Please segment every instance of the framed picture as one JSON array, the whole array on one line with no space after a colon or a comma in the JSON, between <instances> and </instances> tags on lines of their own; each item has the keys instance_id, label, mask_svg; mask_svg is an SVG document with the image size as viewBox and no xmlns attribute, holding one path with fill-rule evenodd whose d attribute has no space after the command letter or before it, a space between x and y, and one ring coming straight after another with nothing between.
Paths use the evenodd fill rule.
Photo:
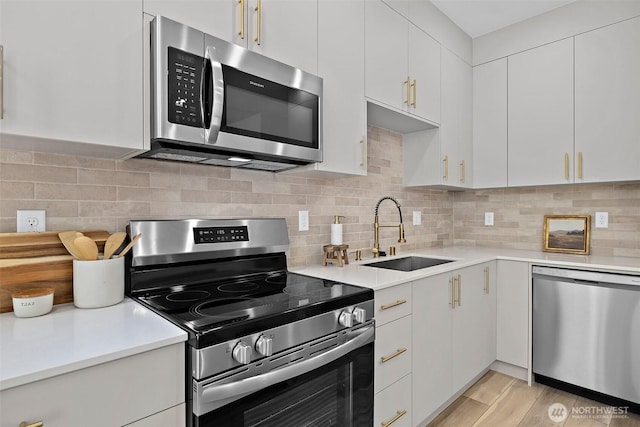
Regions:
<instances>
[{"instance_id":1,"label":"framed picture","mask_svg":"<svg viewBox=\"0 0 640 427\"><path fill-rule=\"evenodd\" d=\"M545 215L544 220L544 245L543 250L549 252L556 252L574 254L590 254L590 215Z\"/></svg>"}]
</instances>

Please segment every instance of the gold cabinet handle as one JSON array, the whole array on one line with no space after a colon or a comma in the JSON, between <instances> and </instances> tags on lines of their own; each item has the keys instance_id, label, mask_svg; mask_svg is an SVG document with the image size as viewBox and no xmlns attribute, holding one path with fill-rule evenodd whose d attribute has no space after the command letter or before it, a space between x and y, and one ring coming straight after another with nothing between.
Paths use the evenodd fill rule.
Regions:
<instances>
[{"instance_id":1,"label":"gold cabinet handle","mask_svg":"<svg viewBox=\"0 0 640 427\"><path fill-rule=\"evenodd\" d=\"M395 353L389 356L385 356L381 357L381 363L385 363L397 357L407 351L407 348L399 348Z\"/></svg>"},{"instance_id":2,"label":"gold cabinet handle","mask_svg":"<svg viewBox=\"0 0 640 427\"><path fill-rule=\"evenodd\" d=\"M261 5L261 0L257 0L257 3L255 9L254 9L256 13L256 27L257 29L256 33L256 37L254 38L254 42L258 45L262 44L261 43L261 10L262 12Z\"/></svg>"},{"instance_id":3,"label":"gold cabinet handle","mask_svg":"<svg viewBox=\"0 0 640 427\"><path fill-rule=\"evenodd\" d=\"M367 151L366 138L363 136L360 141L361 147L361 160L360 164L361 168L366 170L367 166Z\"/></svg>"},{"instance_id":4,"label":"gold cabinet handle","mask_svg":"<svg viewBox=\"0 0 640 427\"><path fill-rule=\"evenodd\" d=\"M569 180L569 154L567 153L565 153L565 160L564 158L565 166L565 180Z\"/></svg>"},{"instance_id":5,"label":"gold cabinet handle","mask_svg":"<svg viewBox=\"0 0 640 427\"><path fill-rule=\"evenodd\" d=\"M465 160L462 160L460 164L460 182L463 183L465 182Z\"/></svg>"},{"instance_id":6,"label":"gold cabinet handle","mask_svg":"<svg viewBox=\"0 0 640 427\"><path fill-rule=\"evenodd\" d=\"M413 88L413 99L410 105L415 108L416 107L417 91L417 83L415 79L414 78L412 85L411 83L411 87Z\"/></svg>"},{"instance_id":7,"label":"gold cabinet handle","mask_svg":"<svg viewBox=\"0 0 640 427\"><path fill-rule=\"evenodd\" d=\"M578 174L578 178L581 179L583 178L583 161L582 152L578 152L577 161L578 165L578 169L577 174Z\"/></svg>"},{"instance_id":8,"label":"gold cabinet handle","mask_svg":"<svg viewBox=\"0 0 640 427\"><path fill-rule=\"evenodd\" d=\"M388 427L390 426L407 413L407 411L405 410L398 410L395 416L390 420L386 422L383 421L381 424L381 427Z\"/></svg>"},{"instance_id":9,"label":"gold cabinet handle","mask_svg":"<svg viewBox=\"0 0 640 427\"><path fill-rule=\"evenodd\" d=\"M245 7L245 0L238 0L239 7L240 13L240 30L238 34L242 40L245 38L245 15L244 11Z\"/></svg>"},{"instance_id":10,"label":"gold cabinet handle","mask_svg":"<svg viewBox=\"0 0 640 427\"><path fill-rule=\"evenodd\" d=\"M410 98L411 94L411 90L410 77L408 76L406 81L404 81L404 83L406 86L406 98L404 102L405 104L409 106L411 101Z\"/></svg>"},{"instance_id":11,"label":"gold cabinet handle","mask_svg":"<svg viewBox=\"0 0 640 427\"><path fill-rule=\"evenodd\" d=\"M26 424L28 423L24 421L19 424L19 427L41 427L44 425L42 421L34 422L36 423Z\"/></svg>"},{"instance_id":12,"label":"gold cabinet handle","mask_svg":"<svg viewBox=\"0 0 640 427\"><path fill-rule=\"evenodd\" d=\"M459 308L461 305L461 276L462 275L458 274L457 279L457 293L458 291L457 302Z\"/></svg>"},{"instance_id":13,"label":"gold cabinet handle","mask_svg":"<svg viewBox=\"0 0 640 427\"><path fill-rule=\"evenodd\" d=\"M443 163L443 178L445 181L448 180L448 156L444 156Z\"/></svg>"},{"instance_id":14,"label":"gold cabinet handle","mask_svg":"<svg viewBox=\"0 0 640 427\"><path fill-rule=\"evenodd\" d=\"M486 267L484 270L485 274L485 293L488 294L490 293L490 267Z\"/></svg>"},{"instance_id":15,"label":"gold cabinet handle","mask_svg":"<svg viewBox=\"0 0 640 427\"><path fill-rule=\"evenodd\" d=\"M4 46L0 45L0 119L3 119L3 101L4 97L3 90L3 81L4 83L3 74L3 47Z\"/></svg>"},{"instance_id":16,"label":"gold cabinet handle","mask_svg":"<svg viewBox=\"0 0 640 427\"><path fill-rule=\"evenodd\" d=\"M383 305L379 308L382 310L386 310L403 304L407 303L407 300L403 300L397 300L396 302L384 305Z\"/></svg>"}]
</instances>

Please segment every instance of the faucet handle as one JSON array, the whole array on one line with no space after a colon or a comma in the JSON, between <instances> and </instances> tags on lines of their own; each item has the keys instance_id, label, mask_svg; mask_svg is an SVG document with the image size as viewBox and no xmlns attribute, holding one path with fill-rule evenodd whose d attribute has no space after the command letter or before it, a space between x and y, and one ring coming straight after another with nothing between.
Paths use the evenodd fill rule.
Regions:
<instances>
[{"instance_id":1,"label":"faucet handle","mask_svg":"<svg viewBox=\"0 0 640 427\"><path fill-rule=\"evenodd\" d=\"M374 258L378 258L380 256L380 252L379 249L374 247L373 249L372 247L372 253Z\"/></svg>"}]
</instances>

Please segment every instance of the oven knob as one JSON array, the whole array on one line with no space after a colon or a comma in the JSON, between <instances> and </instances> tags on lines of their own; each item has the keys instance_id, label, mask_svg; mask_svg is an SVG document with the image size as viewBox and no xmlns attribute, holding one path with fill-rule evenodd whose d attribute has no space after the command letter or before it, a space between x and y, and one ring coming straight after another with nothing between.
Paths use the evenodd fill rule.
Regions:
<instances>
[{"instance_id":1,"label":"oven knob","mask_svg":"<svg viewBox=\"0 0 640 427\"><path fill-rule=\"evenodd\" d=\"M353 315L357 323L364 323L366 320L366 310L362 308L358 307L353 310Z\"/></svg>"},{"instance_id":2,"label":"oven knob","mask_svg":"<svg viewBox=\"0 0 640 427\"><path fill-rule=\"evenodd\" d=\"M233 359L239 363L244 364L249 364L251 361L251 355L252 351L251 347L241 340L233 349L232 353Z\"/></svg>"},{"instance_id":3,"label":"oven knob","mask_svg":"<svg viewBox=\"0 0 640 427\"><path fill-rule=\"evenodd\" d=\"M353 326L353 320L354 316L353 313L347 312L348 311L344 311L340 313L339 318L339 324L345 327L349 328Z\"/></svg>"},{"instance_id":4,"label":"oven knob","mask_svg":"<svg viewBox=\"0 0 640 427\"><path fill-rule=\"evenodd\" d=\"M261 355L267 357L271 356L273 353L273 342L272 338L266 337L263 335L261 335L256 342L255 347L257 352Z\"/></svg>"}]
</instances>

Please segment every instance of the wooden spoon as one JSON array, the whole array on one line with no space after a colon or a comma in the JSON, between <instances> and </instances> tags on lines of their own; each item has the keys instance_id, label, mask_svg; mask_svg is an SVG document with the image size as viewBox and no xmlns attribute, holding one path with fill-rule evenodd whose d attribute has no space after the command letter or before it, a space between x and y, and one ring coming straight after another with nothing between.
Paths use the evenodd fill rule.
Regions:
<instances>
[{"instance_id":1,"label":"wooden spoon","mask_svg":"<svg viewBox=\"0 0 640 427\"><path fill-rule=\"evenodd\" d=\"M118 232L111 234L108 238L105 243L104 250L104 259L110 259L118 248L122 245L126 236L126 232Z\"/></svg>"},{"instance_id":2,"label":"wooden spoon","mask_svg":"<svg viewBox=\"0 0 640 427\"><path fill-rule=\"evenodd\" d=\"M65 231L58 233L59 238L70 255L77 259L82 259L82 256L79 251L74 244L74 240L78 237L84 236L81 232L73 231Z\"/></svg>"},{"instance_id":3,"label":"wooden spoon","mask_svg":"<svg viewBox=\"0 0 640 427\"><path fill-rule=\"evenodd\" d=\"M94 240L86 236L81 236L74 239L74 244L81 256L80 259L85 260L98 260L98 248Z\"/></svg>"},{"instance_id":4,"label":"wooden spoon","mask_svg":"<svg viewBox=\"0 0 640 427\"><path fill-rule=\"evenodd\" d=\"M119 253L118 258L119 258L125 255L136 243L140 238L141 237L141 233L138 233L138 234L134 236L129 244Z\"/></svg>"}]
</instances>

